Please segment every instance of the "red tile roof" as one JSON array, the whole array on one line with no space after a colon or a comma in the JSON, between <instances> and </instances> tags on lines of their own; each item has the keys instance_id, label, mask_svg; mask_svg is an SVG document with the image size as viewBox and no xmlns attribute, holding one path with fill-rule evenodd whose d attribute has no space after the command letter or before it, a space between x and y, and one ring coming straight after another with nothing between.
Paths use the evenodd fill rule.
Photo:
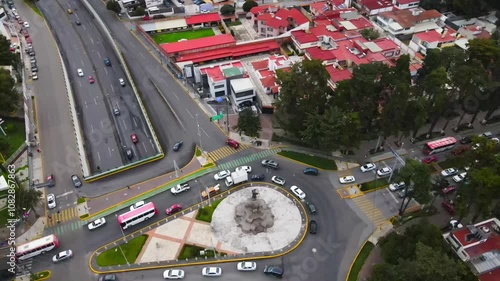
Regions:
<instances>
[{"instance_id":1,"label":"red tile roof","mask_svg":"<svg viewBox=\"0 0 500 281\"><path fill-rule=\"evenodd\" d=\"M311 60L316 60L325 61L332 60L336 59L336 57L331 50L322 50L321 48L317 47L312 47L314 48L310 48L306 49L306 53L307 53Z\"/></svg>"},{"instance_id":2,"label":"red tile roof","mask_svg":"<svg viewBox=\"0 0 500 281\"><path fill-rule=\"evenodd\" d=\"M376 45L382 49L382 51L386 51L390 50L397 49L399 48L397 44L391 40L387 38L381 38L379 39L371 41L377 44Z\"/></svg>"},{"instance_id":3,"label":"red tile roof","mask_svg":"<svg viewBox=\"0 0 500 281\"><path fill-rule=\"evenodd\" d=\"M264 60L260 61L254 62L251 63L254 69L257 70L267 69L268 67L268 60Z\"/></svg>"},{"instance_id":4,"label":"red tile roof","mask_svg":"<svg viewBox=\"0 0 500 281\"><path fill-rule=\"evenodd\" d=\"M204 23L214 22L218 22L221 21L221 18L219 14L217 13L209 13L207 14L199 14L190 16L185 18L188 25L194 25Z\"/></svg>"},{"instance_id":5,"label":"red tile roof","mask_svg":"<svg viewBox=\"0 0 500 281\"><path fill-rule=\"evenodd\" d=\"M436 10L422 10L422 12L417 15L413 15L412 11L406 9L404 10L396 10L385 12L380 13L379 15L385 18L392 19L404 28L408 28L412 27L418 23L424 21L432 19L437 19L441 17L441 13Z\"/></svg>"},{"instance_id":6,"label":"red tile roof","mask_svg":"<svg viewBox=\"0 0 500 281\"><path fill-rule=\"evenodd\" d=\"M369 22L366 18L362 17L357 18L359 19L352 19L348 21L353 24L357 29L360 29L373 28L373 24Z\"/></svg>"},{"instance_id":7,"label":"red tile roof","mask_svg":"<svg viewBox=\"0 0 500 281\"><path fill-rule=\"evenodd\" d=\"M251 9L250 12L255 15L256 14L262 13L270 10L273 11L278 9L279 7L280 6L270 4L272 5L268 5L256 6Z\"/></svg>"},{"instance_id":8,"label":"red tile roof","mask_svg":"<svg viewBox=\"0 0 500 281\"><path fill-rule=\"evenodd\" d=\"M270 88L274 86L278 86L276 84L276 78L273 74L273 76L268 76L264 78L260 79L261 83L264 88Z\"/></svg>"},{"instance_id":9,"label":"red tile roof","mask_svg":"<svg viewBox=\"0 0 500 281\"><path fill-rule=\"evenodd\" d=\"M466 238L470 231L467 227L465 227L454 231L452 235L459 241L461 245L465 247L469 245L477 242L477 240L473 239L469 241ZM484 226L488 227L491 231L491 235L490 236L487 240L492 240L495 242L491 245L496 245L496 250L497 249L500 249L500 235L493 231L491 225L496 223L494 222L488 222L484 224L480 224L476 225L476 228L480 228L480 227ZM486 243L480 243L479 245L473 246L469 248L481 247L479 248L485 252L486 252L495 248L491 248L487 249L481 245ZM472 255L468 254L472 257L476 255ZM469 253L468 249L465 250Z\"/></svg>"},{"instance_id":10,"label":"red tile roof","mask_svg":"<svg viewBox=\"0 0 500 281\"><path fill-rule=\"evenodd\" d=\"M297 9L293 8L289 11L289 17L291 18L299 25L306 23L309 21L306 16Z\"/></svg>"},{"instance_id":11,"label":"red tile roof","mask_svg":"<svg viewBox=\"0 0 500 281\"><path fill-rule=\"evenodd\" d=\"M185 54L177 58L178 62L188 61L192 61L194 63L203 62L223 58L232 57L236 57L253 54L264 52L268 52L272 51L279 50L279 44L272 40L268 41L255 43L236 45L231 46L231 47L212 50L201 52Z\"/></svg>"},{"instance_id":12,"label":"red tile roof","mask_svg":"<svg viewBox=\"0 0 500 281\"><path fill-rule=\"evenodd\" d=\"M208 37L195 39L184 41L172 43L168 43L160 44L161 48L168 54L172 54L185 51L200 49L210 47L214 47L220 45L235 44L235 39L231 35L227 34L222 34L224 35L219 35Z\"/></svg>"},{"instance_id":13,"label":"red tile roof","mask_svg":"<svg viewBox=\"0 0 500 281\"><path fill-rule=\"evenodd\" d=\"M392 1L388 0L363 0L360 4L370 10L382 9L383 8L391 7L393 6Z\"/></svg>"},{"instance_id":14,"label":"red tile roof","mask_svg":"<svg viewBox=\"0 0 500 281\"><path fill-rule=\"evenodd\" d=\"M327 72L329 73L330 77L331 80L336 83L344 80L348 80L352 78L352 74L349 70L345 69L346 70L341 70L336 68L332 65L330 65L326 67Z\"/></svg>"},{"instance_id":15,"label":"red tile roof","mask_svg":"<svg viewBox=\"0 0 500 281\"><path fill-rule=\"evenodd\" d=\"M479 280L482 281L496 281L500 280L500 268L497 269L492 271L485 273L479 276Z\"/></svg>"},{"instance_id":16,"label":"red tile roof","mask_svg":"<svg viewBox=\"0 0 500 281\"><path fill-rule=\"evenodd\" d=\"M449 29L444 36L440 33L435 30L433 30L425 32L418 33L414 35L417 38L423 41L431 43L434 42L446 42L455 41L456 37L455 30L451 29Z\"/></svg>"},{"instance_id":17,"label":"red tile roof","mask_svg":"<svg viewBox=\"0 0 500 281\"><path fill-rule=\"evenodd\" d=\"M398 3L401 5L412 3L420 2L420 0L397 0L397 4Z\"/></svg>"},{"instance_id":18,"label":"red tile roof","mask_svg":"<svg viewBox=\"0 0 500 281\"><path fill-rule=\"evenodd\" d=\"M305 31L301 30L297 31L292 31L291 33L294 38L301 44L310 43L318 41L318 39L316 35L312 33L306 33Z\"/></svg>"}]
</instances>

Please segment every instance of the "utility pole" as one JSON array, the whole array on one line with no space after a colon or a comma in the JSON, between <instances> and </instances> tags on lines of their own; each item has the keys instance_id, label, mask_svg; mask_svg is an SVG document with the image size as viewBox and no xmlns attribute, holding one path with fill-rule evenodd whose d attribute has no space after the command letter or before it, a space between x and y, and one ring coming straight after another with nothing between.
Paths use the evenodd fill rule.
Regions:
<instances>
[{"instance_id":1,"label":"utility pole","mask_svg":"<svg viewBox=\"0 0 500 281\"><path fill-rule=\"evenodd\" d=\"M198 114L196 114L196 118L197 126L199 141L200 150L201 150L203 156L204 151L202 145L201 133L198 119Z\"/></svg>"},{"instance_id":2,"label":"utility pole","mask_svg":"<svg viewBox=\"0 0 500 281\"><path fill-rule=\"evenodd\" d=\"M180 177L179 176L178 172L179 172L180 169L179 169L178 165L177 165L175 160L173 160L174 167L175 171L176 178Z\"/></svg>"},{"instance_id":3,"label":"utility pole","mask_svg":"<svg viewBox=\"0 0 500 281\"><path fill-rule=\"evenodd\" d=\"M228 94L227 98L226 107L226 124L228 133L228 135L230 131L229 120L229 108L230 98Z\"/></svg>"}]
</instances>

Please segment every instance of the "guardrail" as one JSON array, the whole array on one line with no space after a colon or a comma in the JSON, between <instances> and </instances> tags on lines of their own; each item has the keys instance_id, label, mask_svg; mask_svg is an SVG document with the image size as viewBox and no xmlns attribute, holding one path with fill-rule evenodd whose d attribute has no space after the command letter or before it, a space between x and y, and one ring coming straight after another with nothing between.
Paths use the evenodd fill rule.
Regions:
<instances>
[{"instance_id":1,"label":"guardrail","mask_svg":"<svg viewBox=\"0 0 500 281\"><path fill-rule=\"evenodd\" d=\"M159 141L155 133L154 129L148 116L145 108L143 104L135 84L129 71L125 60L115 41L113 37L102 20L97 13L89 3L85 0L81 0L81 2L93 16L94 18L101 27L103 32L108 38L121 64L128 79L141 109L145 118L147 124L158 151L160 155L164 156L164 154Z\"/></svg>"}]
</instances>

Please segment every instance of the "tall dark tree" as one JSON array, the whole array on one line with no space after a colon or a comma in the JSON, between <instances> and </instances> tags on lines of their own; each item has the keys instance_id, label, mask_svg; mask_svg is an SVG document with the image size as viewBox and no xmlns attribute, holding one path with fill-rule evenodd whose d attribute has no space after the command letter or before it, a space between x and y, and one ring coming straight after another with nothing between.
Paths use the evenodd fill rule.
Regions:
<instances>
[{"instance_id":1,"label":"tall dark tree","mask_svg":"<svg viewBox=\"0 0 500 281\"><path fill-rule=\"evenodd\" d=\"M258 6L258 3L256 1L252 0L246 0L242 7L242 8L244 12L248 12L254 7Z\"/></svg>"},{"instance_id":2,"label":"tall dark tree","mask_svg":"<svg viewBox=\"0 0 500 281\"><path fill-rule=\"evenodd\" d=\"M107 11L108 10L110 10L118 14L119 13L121 12L121 8L118 2L114 0L109 0L106 4Z\"/></svg>"},{"instance_id":3,"label":"tall dark tree","mask_svg":"<svg viewBox=\"0 0 500 281\"><path fill-rule=\"evenodd\" d=\"M0 69L0 113L10 113L18 109L20 105L21 97L14 86L15 86L15 81L8 70Z\"/></svg>"},{"instance_id":4,"label":"tall dark tree","mask_svg":"<svg viewBox=\"0 0 500 281\"><path fill-rule=\"evenodd\" d=\"M431 126L428 133L430 135L433 131L435 126L441 117L448 109L449 103L450 101L448 85L448 75L446 72L444 67L439 67L426 76L423 82L423 92L428 101L428 109L429 115L431 119Z\"/></svg>"},{"instance_id":5,"label":"tall dark tree","mask_svg":"<svg viewBox=\"0 0 500 281\"><path fill-rule=\"evenodd\" d=\"M261 126L260 120L258 115L255 115L252 109L248 108L239 113L239 117L237 127L238 132L244 132L246 136L254 137L258 137Z\"/></svg>"}]
</instances>

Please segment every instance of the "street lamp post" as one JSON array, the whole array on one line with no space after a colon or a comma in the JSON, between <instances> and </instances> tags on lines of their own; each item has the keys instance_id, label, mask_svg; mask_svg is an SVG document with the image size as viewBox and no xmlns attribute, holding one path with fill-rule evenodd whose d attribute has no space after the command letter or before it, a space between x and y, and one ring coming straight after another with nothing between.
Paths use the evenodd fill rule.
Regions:
<instances>
[{"instance_id":1,"label":"street lamp post","mask_svg":"<svg viewBox=\"0 0 500 281\"><path fill-rule=\"evenodd\" d=\"M196 119L198 132L199 142L200 148L202 152L203 155L203 150L202 143L201 134L198 118L198 114L196 114Z\"/></svg>"},{"instance_id":2,"label":"street lamp post","mask_svg":"<svg viewBox=\"0 0 500 281\"><path fill-rule=\"evenodd\" d=\"M123 251L120 244L119 243L118 247L120 250L127 264L127 265L131 265L130 264ZM125 235L123 230L121 226L120 227L120 228L123 238L126 244L127 242L128 244L128 242ZM116 217L119 215L115 214Z\"/></svg>"}]
</instances>

